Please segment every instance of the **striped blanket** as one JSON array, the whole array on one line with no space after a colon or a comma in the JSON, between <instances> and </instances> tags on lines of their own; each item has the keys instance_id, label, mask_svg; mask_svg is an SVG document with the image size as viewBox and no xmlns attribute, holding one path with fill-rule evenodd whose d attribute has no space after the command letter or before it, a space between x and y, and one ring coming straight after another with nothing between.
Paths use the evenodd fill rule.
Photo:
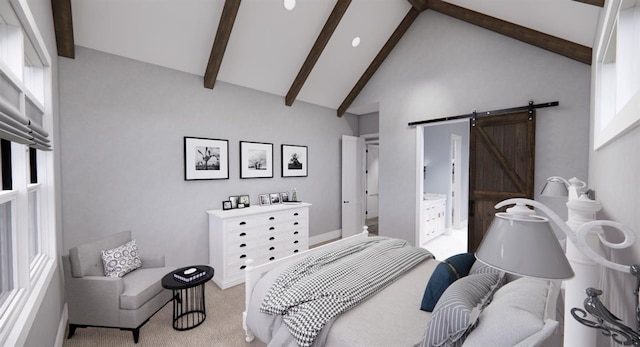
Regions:
<instances>
[{"instance_id":1,"label":"striped blanket","mask_svg":"<svg viewBox=\"0 0 640 347\"><path fill-rule=\"evenodd\" d=\"M422 261L434 256L427 250L410 246L404 240L381 237L370 237L363 241L357 241L337 249L320 252L295 263L282 272L273 284L261 304L260 312L283 316L283 320L299 346L306 347L311 345L320 331L328 321L384 288L406 271Z\"/></svg>"}]
</instances>

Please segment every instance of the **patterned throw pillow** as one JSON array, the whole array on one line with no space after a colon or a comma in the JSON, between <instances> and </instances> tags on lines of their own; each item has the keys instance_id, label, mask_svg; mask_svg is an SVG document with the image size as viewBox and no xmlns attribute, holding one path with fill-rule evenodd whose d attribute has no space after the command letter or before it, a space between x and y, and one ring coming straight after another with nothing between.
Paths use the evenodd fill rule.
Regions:
<instances>
[{"instance_id":1,"label":"patterned throw pillow","mask_svg":"<svg viewBox=\"0 0 640 347\"><path fill-rule=\"evenodd\" d=\"M461 346L468 332L474 327L482 309L486 306L497 289L504 285L504 277L497 274L484 273L471 275L460 279L449 286L438 302L428 323L422 343L417 346L426 347L456 347Z\"/></svg>"},{"instance_id":2,"label":"patterned throw pillow","mask_svg":"<svg viewBox=\"0 0 640 347\"><path fill-rule=\"evenodd\" d=\"M110 277L122 277L128 273L142 266L142 263L138 254L138 250L135 239L125 244L110 250L102 251L101 252L104 268L104 275Z\"/></svg>"}]
</instances>

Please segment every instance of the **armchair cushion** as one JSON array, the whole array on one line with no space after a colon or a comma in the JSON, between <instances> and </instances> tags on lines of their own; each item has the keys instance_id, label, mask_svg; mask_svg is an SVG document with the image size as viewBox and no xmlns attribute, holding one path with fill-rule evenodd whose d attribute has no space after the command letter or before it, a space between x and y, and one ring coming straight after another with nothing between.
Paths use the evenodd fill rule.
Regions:
<instances>
[{"instance_id":1,"label":"armchair cushion","mask_svg":"<svg viewBox=\"0 0 640 347\"><path fill-rule=\"evenodd\" d=\"M159 268L141 268L128 274L122 278L124 282L124 290L120 296L120 308L127 310L135 310L139 308L154 297L164 289L161 284L162 277L175 269L171 267L161 267Z\"/></svg>"},{"instance_id":2,"label":"armchair cushion","mask_svg":"<svg viewBox=\"0 0 640 347\"><path fill-rule=\"evenodd\" d=\"M101 255L103 262L105 276L114 277L122 277L128 273L142 266L142 263L138 253L138 250L135 239L115 248L101 251Z\"/></svg>"},{"instance_id":3,"label":"armchair cushion","mask_svg":"<svg viewBox=\"0 0 640 347\"><path fill-rule=\"evenodd\" d=\"M90 275L97 276L104 276L104 269L102 260L100 255L100 251L116 247L131 241L131 231L124 231L110 235L104 238L85 243L69 249L69 254L71 266L71 273L73 277L79 278Z\"/></svg>"}]
</instances>

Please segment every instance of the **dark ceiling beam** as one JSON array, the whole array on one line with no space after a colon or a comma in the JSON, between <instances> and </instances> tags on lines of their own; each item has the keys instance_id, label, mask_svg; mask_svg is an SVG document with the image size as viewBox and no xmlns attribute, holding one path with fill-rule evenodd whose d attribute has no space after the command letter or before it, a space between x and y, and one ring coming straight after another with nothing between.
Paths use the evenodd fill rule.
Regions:
<instances>
[{"instance_id":1,"label":"dark ceiling beam","mask_svg":"<svg viewBox=\"0 0 640 347\"><path fill-rule=\"evenodd\" d=\"M74 59L75 55L75 50L73 30L72 12L71 5L71 0L51 0L52 9L58 56Z\"/></svg>"},{"instance_id":2,"label":"dark ceiling beam","mask_svg":"<svg viewBox=\"0 0 640 347\"><path fill-rule=\"evenodd\" d=\"M592 49L588 47L553 36L480 13L445 2L441 0L429 0L428 5L429 9L481 27L527 43L552 52L559 54L571 59L590 65L592 57Z\"/></svg>"},{"instance_id":3,"label":"dark ceiling beam","mask_svg":"<svg viewBox=\"0 0 640 347\"><path fill-rule=\"evenodd\" d=\"M239 8L241 0L226 0L223 9L218 27L204 76L204 87L206 88L213 89L219 72L225 51L229 40Z\"/></svg>"},{"instance_id":4,"label":"dark ceiling beam","mask_svg":"<svg viewBox=\"0 0 640 347\"><path fill-rule=\"evenodd\" d=\"M292 105L327 44L350 4L352 0L338 0L335 5L323 28L317 38L305 61L304 62L285 97L285 103L288 107Z\"/></svg>"},{"instance_id":5,"label":"dark ceiling beam","mask_svg":"<svg viewBox=\"0 0 640 347\"><path fill-rule=\"evenodd\" d=\"M421 11L413 7L412 7L405 16L399 25L360 78L337 110L337 116L340 117L343 115L377 70L418 16Z\"/></svg>"},{"instance_id":6,"label":"dark ceiling beam","mask_svg":"<svg viewBox=\"0 0 640 347\"><path fill-rule=\"evenodd\" d=\"M428 7L427 0L408 0L408 1L413 7L419 11L423 11L427 9Z\"/></svg>"},{"instance_id":7,"label":"dark ceiling beam","mask_svg":"<svg viewBox=\"0 0 640 347\"><path fill-rule=\"evenodd\" d=\"M574 1L583 3L600 7L603 7L604 5L604 0L574 0Z\"/></svg>"}]
</instances>

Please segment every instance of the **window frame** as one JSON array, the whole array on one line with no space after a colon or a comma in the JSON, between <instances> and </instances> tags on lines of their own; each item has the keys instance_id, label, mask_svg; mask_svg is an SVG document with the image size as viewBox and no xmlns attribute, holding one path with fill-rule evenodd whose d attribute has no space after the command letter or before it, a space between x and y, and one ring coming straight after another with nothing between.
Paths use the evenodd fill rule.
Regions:
<instances>
[{"instance_id":1,"label":"window frame","mask_svg":"<svg viewBox=\"0 0 640 347\"><path fill-rule=\"evenodd\" d=\"M12 228L12 244L13 288L6 300L0 304L0 345L23 345L26 341L37 314L56 272L58 254L56 227L54 160L53 152L36 151L37 183L31 183L30 171L30 150L28 146L11 142L11 162L12 190L0 191L0 203L11 198ZM26 117L30 113L42 115L41 127L48 131L52 142L54 125L52 61L26 0L6 0L10 6L3 6L3 17L8 25L21 28L17 34L15 28L11 30L11 35L18 35L22 39L15 41L11 36L8 41L12 43L9 47L13 48L13 42L21 42L22 52L17 52L18 57L11 55L16 51L9 50L11 67L0 58L0 77L19 92L20 113ZM29 194L34 192L38 195L36 219L40 241L40 251L31 260L29 248ZM29 69L38 69L35 73ZM28 49L32 54L25 53ZM41 89L37 83L42 83Z\"/></svg>"}]
</instances>

